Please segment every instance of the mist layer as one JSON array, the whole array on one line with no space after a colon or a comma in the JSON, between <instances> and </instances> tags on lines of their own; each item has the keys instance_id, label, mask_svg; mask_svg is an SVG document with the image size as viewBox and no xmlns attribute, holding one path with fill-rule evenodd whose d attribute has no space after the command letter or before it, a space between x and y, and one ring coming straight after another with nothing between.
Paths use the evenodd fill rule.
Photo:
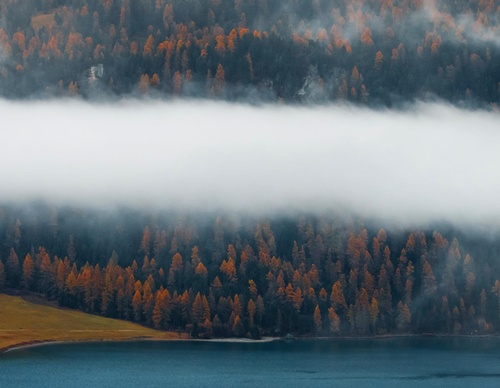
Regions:
<instances>
[{"instance_id":1,"label":"mist layer","mask_svg":"<svg viewBox=\"0 0 500 388\"><path fill-rule=\"evenodd\" d=\"M246 211L251 212L289 210L323 211L330 210L352 211L367 217L380 217L403 222L448 221L474 223L496 223L500 216L500 181L498 177L500 133L500 115L492 113L466 111L440 104L418 104L406 112L380 111L342 106L303 108L276 106L255 107L208 102L147 102L129 101L121 104L101 106L79 102L25 103L1 102L2 121L0 165L1 201L43 199L67 204L149 206L180 209Z\"/></svg>"}]
</instances>

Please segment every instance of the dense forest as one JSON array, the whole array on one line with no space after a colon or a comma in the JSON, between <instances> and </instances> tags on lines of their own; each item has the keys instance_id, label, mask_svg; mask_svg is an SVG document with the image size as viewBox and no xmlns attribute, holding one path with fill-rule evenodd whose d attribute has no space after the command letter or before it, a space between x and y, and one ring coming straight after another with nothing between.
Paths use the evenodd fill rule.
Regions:
<instances>
[{"instance_id":1,"label":"dense forest","mask_svg":"<svg viewBox=\"0 0 500 388\"><path fill-rule=\"evenodd\" d=\"M79 96L90 99L145 95L163 98L174 96L263 101L307 102L348 101L365 104L391 106L403 101L440 98L455 103L465 103L495 109L500 97L500 0L451 1L429 0L208 0L46 0L37 1L0 0L0 95L9 98L39 98L61 96Z\"/></svg>"},{"instance_id":2,"label":"dense forest","mask_svg":"<svg viewBox=\"0 0 500 388\"><path fill-rule=\"evenodd\" d=\"M246 216L160 212L150 213L132 210L102 211L68 207L53 207L38 202L28 206L3 206L0 215L1 256L0 267L0 288L40 293L64 306L81 309L87 312L139 322L158 329L186 331L194 337L283 335L358 336L405 333L482 334L499 332L500 328L500 246L498 240L477 232L466 232L447 226L410 230L400 227L382 228L371 222L334 215L294 214L268 219Z\"/></svg>"}]
</instances>

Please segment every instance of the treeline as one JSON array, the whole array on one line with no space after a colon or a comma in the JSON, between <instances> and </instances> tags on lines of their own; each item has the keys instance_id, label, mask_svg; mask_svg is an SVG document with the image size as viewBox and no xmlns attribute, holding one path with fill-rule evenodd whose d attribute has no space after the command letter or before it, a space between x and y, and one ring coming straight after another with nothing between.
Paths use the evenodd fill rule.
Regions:
<instances>
[{"instance_id":1,"label":"treeline","mask_svg":"<svg viewBox=\"0 0 500 388\"><path fill-rule=\"evenodd\" d=\"M11 98L66 96L81 96L89 98L129 95L178 96L231 99L280 100L291 102L320 102L343 100L360 103L391 105L401 101L436 97L455 102L465 101L496 106L500 98L500 47L498 43L500 4L498 0L470 1L376 0L291 0L284 3L279 0L77 0L70 1L50 0L31 2L19 0L0 0L0 95ZM91 68L102 64L103 72Z\"/></svg>"},{"instance_id":2,"label":"treeline","mask_svg":"<svg viewBox=\"0 0 500 388\"><path fill-rule=\"evenodd\" d=\"M402 333L484 334L498 332L500 325L500 248L496 241L448 230L449 238L437 231L385 231L356 220L349 221L333 216L302 216L266 219L162 214L147 215L141 214L99 215L90 211L38 207L23 211L6 206L0 214L0 232L4 236L0 266L0 287L18 288L40 293L62 305L105 316L135 321L160 329L187 331L195 337L283 335L290 333L302 335L372 335ZM470 248L470 252L453 236L459 236ZM128 252L126 257L121 256L116 252Z\"/></svg>"}]
</instances>

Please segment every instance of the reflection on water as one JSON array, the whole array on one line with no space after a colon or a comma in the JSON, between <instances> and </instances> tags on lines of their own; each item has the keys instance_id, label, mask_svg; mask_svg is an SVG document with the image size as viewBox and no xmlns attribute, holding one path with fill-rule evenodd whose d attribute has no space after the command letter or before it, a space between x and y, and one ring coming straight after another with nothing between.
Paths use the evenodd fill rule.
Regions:
<instances>
[{"instance_id":1,"label":"reflection on water","mask_svg":"<svg viewBox=\"0 0 500 388\"><path fill-rule=\"evenodd\" d=\"M390 339L295 340L290 342L282 341L266 343L163 342L103 343L51 345L17 350L0 355L0 387L51 387L86 386L125 387L143 385L181 387L234 386L287 387L415 387L419 386L432 387L500 387L500 340L496 338L394 338Z\"/></svg>"}]
</instances>

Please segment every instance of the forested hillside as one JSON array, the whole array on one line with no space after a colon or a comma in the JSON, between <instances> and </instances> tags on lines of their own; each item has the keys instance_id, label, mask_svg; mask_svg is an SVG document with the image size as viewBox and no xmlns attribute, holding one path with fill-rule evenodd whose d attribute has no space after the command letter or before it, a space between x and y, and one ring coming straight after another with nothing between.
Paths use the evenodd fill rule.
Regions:
<instances>
[{"instance_id":1,"label":"forested hillside","mask_svg":"<svg viewBox=\"0 0 500 388\"><path fill-rule=\"evenodd\" d=\"M63 305L94 313L143 323L156 328L186 331L196 337L282 335L289 333L304 335L370 335L404 333L482 334L499 332L500 324L500 245L493 239L448 228L412 230L397 228L384 229L358 219L350 220L333 215L299 215L270 219L247 217L161 213L149 214L134 211L102 212L71 208L54 208L39 204L21 208L4 205L0 219L2 258L0 265L0 287L16 288L41 293Z\"/></svg>"},{"instance_id":2,"label":"forested hillside","mask_svg":"<svg viewBox=\"0 0 500 388\"><path fill-rule=\"evenodd\" d=\"M495 109L500 97L500 4L498 0L451 1L429 0L172 0L46 0L40 1L0 0L0 95L10 98L80 96L88 98L147 95L163 98L174 96L263 101L311 102L348 101L365 104L390 106L403 101L439 98L458 103L477 104Z\"/></svg>"}]
</instances>

